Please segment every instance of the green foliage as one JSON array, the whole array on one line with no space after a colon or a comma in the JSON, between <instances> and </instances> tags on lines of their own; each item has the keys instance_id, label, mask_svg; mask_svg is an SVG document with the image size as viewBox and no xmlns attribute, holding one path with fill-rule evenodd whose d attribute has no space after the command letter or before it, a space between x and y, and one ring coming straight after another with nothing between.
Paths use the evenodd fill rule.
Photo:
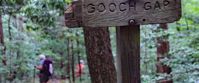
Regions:
<instances>
[{"instance_id":1,"label":"green foliage","mask_svg":"<svg viewBox=\"0 0 199 83\"><path fill-rule=\"evenodd\" d=\"M40 54L44 54L47 55L52 58L53 58L55 70L55 75L59 76L62 75L67 75L66 72L66 64L68 63L67 59L69 54L67 49L71 49L72 48L67 45L69 39L70 43L69 46L73 45L74 46L72 50L75 57L80 56L80 58L85 59L85 55L83 37L82 29L75 29L71 30L66 27L57 24L57 21L59 21L58 17L62 16L64 13L65 8L70 2L70 0L25 0L21 1L17 0L4 0L6 1L1 1L2 4L0 5L2 9L1 9L3 14L4 14L2 17L3 21L4 39L6 50L6 54L7 66L3 66L3 65L4 64L0 63L1 68L0 69L0 73L5 75L4 80L8 76L10 72L17 71L17 79L23 80L25 76L26 77L32 78L34 74L33 69L34 71L34 66L37 65L38 61L38 57L36 57ZM59 68L62 60L65 67L63 68ZM24 18L20 21L19 19L20 17ZM0 59L3 59L3 56L0 56ZM5 9L9 6L9 10ZM77 40L80 43L76 43ZM77 58L75 62L76 64L77 62Z\"/></svg>"},{"instance_id":2,"label":"green foliage","mask_svg":"<svg viewBox=\"0 0 199 83\"><path fill-rule=\"evenodd\" d=\"M6 57L8 65L4 66L0 62L0 74L5 76L4 80L9 73L13 71L17 71L17 79L23 80L25 76L26 77L32 78L34 74L33 70L38 61L37 54L45 54L53 58L55 70L55 74L59 76L62 75L66 75L66 66L62 69L60 64L67 65L69 56L67 55L71 55L71 50L74 55L77 63L77 56L81 56L82 59L86 59L84 44L83 29L70 29L59 24L57 22L61 16L63 16L65 10L68 4L72 3L72 0L0 0L0 12L3 18L4 39L5 43L6 51ZM198 79L199 75L199 36L199 13L198 0L183 0L182 3L183 7L183 11L181 20L175 23L169 24L169 31L164 31L160 29L156 29L158 25L149 25L141 27L141 61L142 83L155 83L156 80L164 77L167 74L163 74L157 77L156 68L156 51L157 43L156 38L161 36L168 37L170 42L170 47L169 58L165 58L162 62L168 66L172 67L172 77L175 83L192 83ZM110 32L112 47L114 57L116 54L116 34L115 27L111 27ZM19 26L20 25L19 20L15 19L19 17L23 17L22 23L23 27ZM90 79L88 74L83 77L86 83ZM3 56L0 56L0 59L3 59ZM86 69L86 74L88 73L88 69ZM71 49L73 45L73 49Z\"/></svg>"},{"instance_id":3,"label":"green foliage","mask_svg":"<svg viewBox=\"0 0 199 83\"><path fill-rule=\"evenodd\" d=\"M197 5L199 4L197 0L191 0L187 1L182 1L183 5L183 15L180 21L173 23L169 25L169 31L166 32L156 29L156 26L143 26L141 33L142 33L141 40L142 41L141 46L141 58L142 56L141 63L141 67L143 75L142 74L142 79L144 83L153 83L158 79L166 76L166 74L163 74L159 76L161 77L157 77L155 72L156 54L156 38L162 36L167 36L169 37L170 47L170 51L168 55L169 57L162 60L163 63L171 67L172 68L172 72L171 74L174 81L174 83L193 83L198 80L198 74L199 76L198 70L199 66L198 62L199 58L198 49L199 51L198 45L199 47L199 36L198 32L199 28L198 21L199 23L198 17L198 13L199 13L198 9L199 7Z\"/></svg>"}]
</instances>

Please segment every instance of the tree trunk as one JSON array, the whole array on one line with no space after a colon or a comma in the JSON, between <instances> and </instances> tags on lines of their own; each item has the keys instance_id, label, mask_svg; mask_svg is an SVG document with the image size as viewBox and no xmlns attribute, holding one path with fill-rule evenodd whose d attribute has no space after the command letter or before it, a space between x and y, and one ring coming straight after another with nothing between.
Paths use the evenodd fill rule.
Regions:
<instances>
[{"instance_id":1,"label":"tree trunk","mask_svg":"<svg viewBox=\"0 0 199 83\"><path fill-rule=\"evenodd\" d=\"M2 61L3 65L7 66L5 65L7 65L7 60L5 55L6 51L6 48L4 44L4 40L3 27L2 16L0 14L0 46L4 47L3 48L1 51L1 55L3 55L3 57Z\"/></svg>"},{"instance_id":2,"label":"tree trunk","mask_svg":"<svg viewBox=\"0 0 199 83\"><path fill-rule=\"evenodd\" d=\"M9 38L10 42L12 38L11 29L11 15L9 15L8 24L8 28Z\"/></svg>"},{"instance_id":3,"label":"tree trunk","mask_svg":"<svg viewBox=\"0 0 199 83\"><path fill-rule=\"evenodd\" d=\"M90 74L92 83L117 83L116 74L116 72L113 59L111 47L110 41L109 32L107 27L101 27L95 28L89 27L85 27L84 29L84 33L86 49L88 64Z\"/></svg>"},{"instance_id":4,"label":"tree trunk","mask_svg":"<svg viewBox=\"0 0 199 83\"><path fill-rule=\"evenodd\" d=\"M4 44L3 29L3 27L2 24L3 26L2 20L2 16L0 14L0 43L2 47Z\"/></svg>"},{"instance_id":5,"label":"tree trunk","mask_svg":"<svg viewBox=\"0 0 199 83\"><path fill-rule=\"evenodd\" d=\"M75 65L74 67L75 63L74 52L74 48L73 44L75 43L72 43L73 41L71 43L71 56L72 62L71 60L72 73L72 83L75 83Z\"/></svg>"},{"instance_id":6,"label":"tree trunk","mask_svg":"<svg viewBox=\"0 0 199 83\"><path fill-rule=\"evenodd\" d=\"M2 45L3 49L1 49L1 55L4 55L5 54L4 49L4 41L3 32L3 28L2 24L3 26L2 20L2 16L0 14L0 48ZM2 79L1 75L2 76L0 73L0 83L1 83ZM3 64L6 65L3 59L2 60Z\"/></svg>"},{"instance_id":7,"label":"tree trunk","mask_svg":"<svg viewBox=\"0 0 199 83\"><path fill-rule=\"evenodd\" d=\"M67 72L68 76L67 77L69 81L69 83L71 83L71 78L70 74L71 70L70 72L71 66L70 65L71 61L71 57L70 54L71 56L70 47L70 39L68 37L67 42L67 53L68 51L67 56L68 60L67 65Z\"/></svg>"},{"instance_id":8,"label":"tree trunk","mask_svg":"<svg viewBox=\"0 0 199 83\"><path fill-rule=\"evenodd\" d=\"M79 39L76 39L77 47L78 51L77 52L77 56L78 64L80 64L81 57L80 56L80 44ZM79 77L80 83L82 82L82 77L81 73ZM79 35L77 32L76 34L77 38ZM83 72L80 68L80 72L82 73ZM81 66L82 65L79 65L79 69Z\"/></svg>"},{"instance_id":9,"label":"tree trunk","mask_svg":"<svg viewBox=\"0 0 199 83\"><path fill-rule=\"evenodd\" d=\"M24 20L22 16L21 16L17 18L19 31L23 32L24 31L24 27L23 26Z\"/></svg>"},{"instance_id":10,"label":"tree trunk","mask_svg":"<svg viewBox=\"0 0 199 83\"><path fill-rule=\"evenodd\" d=\"M169 48L169 44L168 37L160 37L158 38L157 39L158 44L157 51L157 73L163 73L170 74L172 70L171 71L171 67L168 66L163 64L162 62L161 64L161 59L163 59L167 57L168 57ZM164 79L158 80L157 83L173 83L172 79L169 77L167 79L167 77ZM167 30L168 28L167 24L160 24L160 28L164 29L162 30Z\"/></svg>"}]
</instances>

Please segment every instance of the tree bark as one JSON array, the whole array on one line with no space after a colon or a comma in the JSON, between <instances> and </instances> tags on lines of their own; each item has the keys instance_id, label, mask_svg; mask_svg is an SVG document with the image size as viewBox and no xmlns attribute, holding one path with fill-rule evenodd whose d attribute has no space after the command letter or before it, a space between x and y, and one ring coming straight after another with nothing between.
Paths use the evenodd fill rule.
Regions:
<instances>
[{"instance_id":1,"label":"tree bark","mask_svg":"<svg viewBox=\"0 0 199 83\"><path fill-rule=\"evenodd\" d=\"M5 51L4 53L4 42L3 32L3 28L2 24L3 26L2 20L2 16L0 14L0 46L2 46L3 48L1 51L1 55L4 55ZM1 83L2 79L2 75L0 73L0 83ZM2 60L2 61L5 66L5 63L3 59Z\"/></svg>"},{"instance_id":2,"label":"tree bark","mask_svg":"<svg viewBox=\"0 0 199 83\"><path fill-rule=\"evenodd\" d=\"M71 60L72 73L72 83L75 83L75 65L74 67L75 63L74 52L74 48L73 44L75 43L72 43L74 41L71 41L71 57L72 61Z\"/></svg>"},{"instance_id":3,"label":"tree bark","mask_svg":"<svg viewBox=\"0 0 199 83\"><path fill-rule=\"evenodd\" d=\"M80 49L79 51L80 47L80 44L79 39L76 39L77 47L78 51L77 52L77 56L78 64L80 64L81 57L80 54ZM79 79L80 83L82 82L82 75L80 73ZM76 34L77 38L79 35L77 32ZM83 72L80 68L80 72L82 73ZM82 65L79 65L79 69L81 66Z\"/></svg>"},{"instance_id":4,"label":"tree bark","mask_svg":"<svg viewBox=\"0 0 199 83\"><path fill-rule=\"evenodd\" d=\"M157 40L158 45L157 48L157 73L163 73L170 74L172 70L171 71L171 67L168 66L163 64L162 62L161 64L161 59L163 59L167 57L168 57L169 48L169 44L168 37L158 37ZM158 79L157 83L173 83L172 79L170 77L169 79L167 78L159 80ZM164 30L168 30L168 26L165 22L165 24L160 24L160 28L162 28Z\"/></svg>"},{"instance_id":5,"label":"tree bark","mask_svg":"<svg viewBox=\"0 0 199 83\"><path fill-rule=\"evenodd\" d=\"M112 53L110 41L109 32L107 27L101 27L95 28L89 27L85 27L84 30L84 34L86 49L88 64L90 74L92 83L117 83L116 74L116 70L114 64Z\"/></svg>"},{"instance_id":6,"label":"tree bark","mask_svg":"<svg viewBox=\"0 0 199 83\"><path fill-rule=\"evenodd\" d=\"M0 14L0 46L4 47L3 48L1 51L1 55L3 55L3 57L2 61L3 65L7 66L5 65L7 65L7 61L5 56L6 50L6 48L4 44L4 40L3 27L2 16Z\"/></svg>"},{"instance_id":7,"label":"tree bark","mask_svg":"<svg viewBox=\"0 0 199 83\"><path fill-rule=\"evenodd\" d=\"M8 29L9 37L9 41L13 40L12 39L11 28L11 15L9 15L8 24Z\"/></svg>"},{"instance_id":8,"label":"tree bark","mask_svg":"<svg viewBox=\"0 0 199 83\"><path fill-rule=\"evenodd\" d=\"M67 40L67 53L68 51L67 56L68 60L67 65L67 72L68 76L67 77L69 81L69 83L71 83L71 75L70 77L71 70L70 72L71 66L70 67L71 61L71 54L70 45L71 43L69 37Z\"/></svg>"},{"instance_id":9,"label":"tree bark","mask_svg":"<svg viewBox=\"0 0 199 83\"><path fill-rule=\"evenodd\" d=\"M2 24L3 26L2 20L2 16L0 14L0 43L2 47L4 44L3 29L3 27Z\"/></svg>"}]
</instances>

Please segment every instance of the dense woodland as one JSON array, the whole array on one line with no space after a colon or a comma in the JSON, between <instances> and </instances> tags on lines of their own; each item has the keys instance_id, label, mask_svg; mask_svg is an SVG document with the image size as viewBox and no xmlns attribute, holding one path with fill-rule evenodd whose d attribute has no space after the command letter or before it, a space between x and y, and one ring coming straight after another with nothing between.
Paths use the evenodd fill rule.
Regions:
<instances>
[{"instance_id":1,"label":"dense woodland","mask_svg":"<svg viewBox=\"0 0 199 83\"><path fill-rule=\"evenodd\" d=\"M72 1L70 0L0 0L0 60L0 83L5 83L9 81L15 83L33 83L35 78L37 83L37 78L35 75L39 72L34 69L34 65L38 64L38 54L44 54L52 58L54 63L54 78L58 79L62 79L69 78L70 81L74 79L73 73L74 75L75 64L79 63L80 58L85 61L86 67L84 71L84 75L80 78L75 78L76 83L91 83L91 77L89 73L89 69L87 65L87 57L86 52L84 35L89 35L84 33L82 28L69 28L65 26L64 21L64 13L70 5ZM164 30L160 28L159 24L147 25L141 25L141 46L140 44L141 52L141 79L142 83L154 83L158 80L169 76L173 79L174 83L193 83L199 79L199 33L196 31L199 31L199 0L182 0L182 17L178 22L168 24L168 30ZM172 72L169 74L157 73L156 71L157 57L158 37L167 37L169 42L169 53L165 54L168 56L161 60L160 62L172 68ZM116 55L116 31L115 27L110 27L109 29L111 41L112 55L113 53L115 66L117 62ZM16 72L16 77L12 80L11 75Z\"/></svg>"}]
</instances>

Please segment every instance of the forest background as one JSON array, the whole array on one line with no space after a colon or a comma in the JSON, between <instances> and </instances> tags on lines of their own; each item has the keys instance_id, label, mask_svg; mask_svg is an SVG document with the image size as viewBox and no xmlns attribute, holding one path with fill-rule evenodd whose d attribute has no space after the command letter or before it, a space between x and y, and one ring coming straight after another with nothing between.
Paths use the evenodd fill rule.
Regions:
<instances>
[{"instance_id":1,"label":"forest background","mask_svg":"<svg viewBox=\"0 0 199 83\"><path fill-rule=\"evenodd\" d=\"M86 61L86 57L83 32L82 28L74 28L70 29L64 25L64 12L67 8L71 2L71 0L0 0L0 10L2 22L3 37L4 43L0 45L1 54L0 59L3 61L0 64L0 79L1 83L8 79L10 72L17 71L17 75L15 81L27 83L33 79L35 74L34 69L34 65L36 65L38 61L38 55L43 54L47 55L53 59L54 63L55 72L54 74L58 77L64 77L71 76L71 73L66 73L73 69L68 67L68 65L74 65L78 63L78 59L82 59ZM157 46L157 42L156 38L161 36L165 36L169 37L170 47L169 57L161 61L172 68L172 76L175 83L192 83L199 79L199 33L196 31L199 31L199 0L182 0L182 17L180 21L174 23L170 23L168 31L164 31L159 29L158 25L145 25L141 26L141 73L142 83L155 83L155 81L165 76L165 74L161 75L157 77L156 68L156 61L157 54L156 50ZM110 33L112 48L113 55L116 56L116 31L114 27L109 28ZM82 83L89 83L90 79L88 69L86 65L85 73L82 78ZM5 66L4 61L7 61ZM115 62L117 61L115 58Z\"/></svg>"}]
</instances>

